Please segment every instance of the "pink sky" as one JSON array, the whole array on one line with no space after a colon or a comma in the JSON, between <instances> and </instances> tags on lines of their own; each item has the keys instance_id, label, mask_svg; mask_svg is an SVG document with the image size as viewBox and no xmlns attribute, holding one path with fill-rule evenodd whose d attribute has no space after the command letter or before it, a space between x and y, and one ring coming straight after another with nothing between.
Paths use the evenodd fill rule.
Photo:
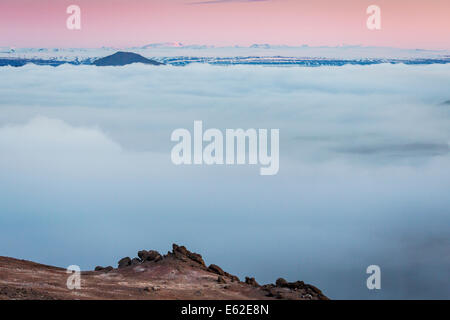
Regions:
<instances>
[{"instance_id":1,"label":"pink sky","mask_svg":"<svg viewBox=\"0 0 450 320\"><path fill-rule=\"evenodd\" d=\"M309 0L223 1L207 4L191 4L203 0L0 0L0 46L31 47L90 47L113 46L118 47L139 46L151 43L176 41L188 44L233 45L249 45L255 43L265 43L294 45L307 44L313 46L323 45L334 46L344 44L387 46L406 48L441 49L450 49L450 0ZM382 30L372 32L366 28L367 7L373 4L380 6L382 15ZM82 30L71 31L66 28L67 8L71 3L81 7L82 21Z\"/></svg>"}]
</instances>

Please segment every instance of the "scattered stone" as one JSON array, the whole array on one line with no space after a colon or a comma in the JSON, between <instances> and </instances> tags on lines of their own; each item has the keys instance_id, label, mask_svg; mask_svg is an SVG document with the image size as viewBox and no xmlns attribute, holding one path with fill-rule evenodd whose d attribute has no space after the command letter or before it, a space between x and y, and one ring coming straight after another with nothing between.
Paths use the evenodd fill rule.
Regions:
<instances>
[{"instance_id":1,"label":"scattered stone","mask_svg":"<svg viewBox=\"0 0 450 320\"><path fill-rule=\"evenodd\" d=\"M131 264L131 259L128 257L126 257L119 260L118 264L118 268L122 268L128 266L132 265Z\"/></svg>"},{"instance_id":2,"label":"scattered stone","mask_svg":"<svg viewBox=\"0 0 450 320\"><path fill-rule=\"evenodd\" d=\"M142 261L138 258L134 258L131 260L131 264L132 266L141 264Z\"/></svg>"},{"instance_id":3,"label":"scattered stone","mask_svg":"<svg viewBox=\"0 0 450 320\"><path fill-rule=\"evenodd\" d=\"M156 286L152 286L150 287L146 287L142 290L145 292L155 292L160 290L160 287Z\"/></svg>"},{"instance_id":4,"label":"scattered stone","mask_svg":"<svg viewBox=\"0 0 450 320\"><path fill-rule=\"evenodd\" d=\"M104 272L109 272L113 270L113 267L112 266L104 267L100 266L96 266L95 269L95 271Z\"/></svg>"},{"instance_id":5,"label":"scattered stone","mask_svg":"<svg viewBox=\"0 0 450 320\"><path fill-rule=\"evenodd\" d=\"M12 288L8 286L0 286L0 299L4 299L13 300L58 300L51 295L32 288Z\"/></svg>"}]
</instances>

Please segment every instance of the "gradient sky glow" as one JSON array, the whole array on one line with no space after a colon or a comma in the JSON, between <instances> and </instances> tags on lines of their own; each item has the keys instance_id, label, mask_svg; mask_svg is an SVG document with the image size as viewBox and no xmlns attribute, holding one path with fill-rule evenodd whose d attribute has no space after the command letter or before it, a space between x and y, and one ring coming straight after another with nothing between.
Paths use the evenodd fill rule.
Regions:
<instances>
[{"instance_id":1,"label":"gradient sky glow","mask_svg":"<svg viewBox=\"0 0 450 320\"><path fill-rule=\"evenodd\" d=\"M310 1L294 0L240 1L226 0L212 1L192 0L11 0L1 0L0 5L0 46L27 47L92 47L111 46L120 47L139 46L151 43L176 41L189 44L230 45L249 45L255 43L263 43L296 45L307 44L313 46L327 45L332 46L345 44L360 45L387 46L406 48L441 49L450 49L450 0L318 0ZM71 3L81 6L82 20L82 30L72 31L66 28L67 8ZM382 15L382 30L372 32L366 28L367 7L373 4L380 6Z\"/></svg>"}]
</instances>

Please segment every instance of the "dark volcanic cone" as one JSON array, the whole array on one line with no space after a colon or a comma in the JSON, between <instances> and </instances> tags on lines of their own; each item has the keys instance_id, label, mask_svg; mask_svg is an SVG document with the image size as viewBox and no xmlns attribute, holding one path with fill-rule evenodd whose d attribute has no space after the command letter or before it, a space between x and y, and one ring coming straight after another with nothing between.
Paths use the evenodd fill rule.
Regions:
<instances>
[{"instance_id":1,"label":"dark volcanic cone","mask_svg":"<svg viewBox=\"0 0 450 320\"><path fill-rule=\"evenodd\" d=\"M155 65L161 65L163 64L154 60L148 59L138 54L130 52L117 52L111 55L94 61L93 64L97 66L122 66L134 63L141 63Z\"/></svg>"}]
</instances>

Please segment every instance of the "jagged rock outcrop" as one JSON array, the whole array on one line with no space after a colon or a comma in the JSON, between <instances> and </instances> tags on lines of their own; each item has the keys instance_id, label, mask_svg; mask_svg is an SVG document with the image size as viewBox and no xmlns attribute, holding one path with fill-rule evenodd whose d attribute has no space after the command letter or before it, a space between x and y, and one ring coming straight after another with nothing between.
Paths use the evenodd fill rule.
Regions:
<instances>
[{"instance_id":1,"label":"jagged rock outcrop","mask_svg":"<svg viewBox=\"0 0 450 320\"><path fill-rule=\"evenodd\" d=\"M218 266L214 264L211 264L208 268L207 270L218 275L230 278L231 281L234 282L240 282L240 279L236 276L224 271Z\"/></svg>"},{"instance_id":2,"label":"jagged rock outcrop","mask_svg":"<svg viewBox=\"0 0 450 320\"><path fill-rule=\"evenodd\" d=\"M141 250L137 252L138 258L131 259L128 257L121 259L118 263L119 268L123 268L129 266L135 266L150 261L157 262L162 260L166 257L173 257L182 261L191 262L203 269L216 274L223 278L227 278L232 282L240 282L240 278L227 272L226 272L221 268L218 265L212 264L207 268L206 265L201 255L197 253L189 251L185 246L180 246L176 244L172 244L172 252L168 252L167 256L162 256L158 251L152 250Z\"/></svg>"},{"instance_id":3,"label":"jagged rock outcrop","mask_svg":"<svg viewBox=\"0 0 450 320\"><path fill-rule=\"evenodd\" d=\"M172 254L176 257L182 260L184 260L188 259L197 263L206 269L206 266L204 261L201 255L197 253L192 252L188 250L183 246L178 246L177 244L173 244L172 247Z\"/></svg>"},{"instance_id":4,"label":"jagged rock outcrop","mask_svg":"<svg viewBox=\"0 0 450 320\"><path fill-rule=\"evenodd\" d=\"M259 285L254 278L247 277L243 283L237 277L229 274L217 265L212 264L206 268L202 256L188 250L184 246L173 245L173 250L163 257L155 250L148 251L144 250L138 252L138 257L132 259L128 257L121 259L118 263L119 268L97 266L94 271L82 271L83 281L83 299L225 299L229 300L244 299L280 299L311 300L328 299L318 288L300 281L289 282L279 277L275 284ZM36 264L32 262L4 257L0 257L0 299L27 299L31 298L74 299L80 299L78 291L68 289L66 285L67 277L66 270L55 267Z\"/></svg>"},{"instance_id":5,"label":"jagged rock outcrop","mask_svg":"<svg viewBox=\"0 0 450 320\"><path fill-rule=\"evenodd\" d=\"M222 276L225 275L225 272L218 266L214 264L212 264L208 267L208 271L215 273Z\"/></svg>"},{"instance_id":6,"label":"jagged rock outcrop","mask_svg":"<svg viewBox=\"0 0 450 320\"><path fill-rule=\"evenodd\" d=\"M255 278L251 277L245 277L245 283L252 286L257 287L261 286L256 282Z\"/></svg>"},{"instance_id":7,"label":"jagged rock outcrop","mask_svg":"<svg viewBox=\"0 0 450 320\"><path fill-rule=\"evenodd\" d=\"M143 263L151 261L156 262L157 262L163 259L163 257L157 251L153 250L140 250L142 251L138 251L138 257L136 257L132 259L128 257L122 258L118 263L118 268L122 268L130 266L136 266Z\"/></svg>"},{"instance_id":8,"label":"jagged rock outcrop","mask_svg":"<svg viewBox=\"0 0 450 320\"><path fill-rule=\"evenodd\" d=\"M178 272L182 270L182 265L188 265L192 268L217 275L216 282L220 284L227 284L228 289L231 284L246 285L258 290L265 292L265 296L280 299L313 299L328 299L319 289L312 285L306 284L302 281L290 282L282 278L278 278L274 284L267 284L262 286L256 281L254 277L245 277L245 281L241 283L238 277L225 271L219 266L215 264L210 264L207 268L204 259L200 254L190 251L184 246L173 244L171 253L170 251L164 256L157 251L153 250L142 250L137 253L138 257L132 259L128 257L121 259L118 263L118 268L132 267L148 263L160 263L160 261L166 261L169 263L175 263ZM95 271L105 271L106 269L102 267L97 267Z\"/></svg>"},{"instance_id":9,"label":"jagged rock outcrop","mask_svg":"<svg viewBox=\"0 0 450 320\"><path fill-rule=\"evenodd\" d=\"M265 285L261 287L267 291L267 297L274 297L278 299L288 299L292 294L292 292L299 294L303 299L309 299L328 300L328 298L316 287L312 285L306 284L303 281L289 282L282 278L278 278L275 285L271 284Z\"/></svg>"}]
</instances>

